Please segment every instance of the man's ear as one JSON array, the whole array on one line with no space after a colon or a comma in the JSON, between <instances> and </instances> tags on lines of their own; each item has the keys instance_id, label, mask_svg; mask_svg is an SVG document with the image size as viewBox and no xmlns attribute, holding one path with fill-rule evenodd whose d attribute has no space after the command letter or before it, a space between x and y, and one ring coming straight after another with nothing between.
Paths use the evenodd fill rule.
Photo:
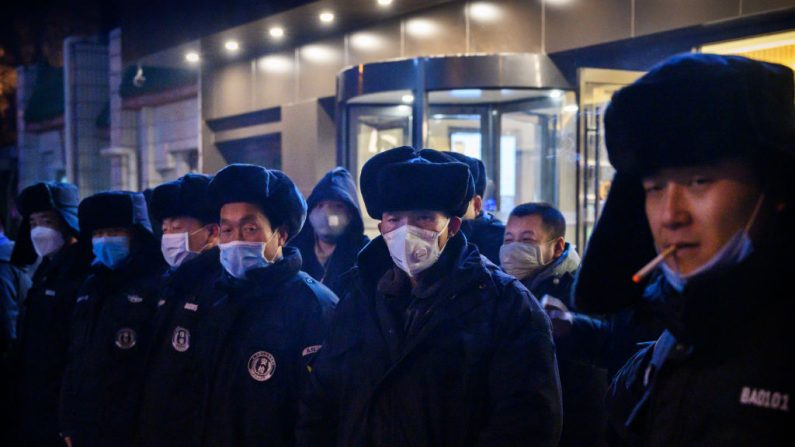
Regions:
<instances>
[{"instance_id":1,"label":"man's ear","mask_svg":"<svg viewBox=\"0 0 795 447\"><path fill-rule=\"evenodd\" d=\"M217 240L220 236L220 227L217 223L207 224L208 232L208 240L213 241Z\"/></svg>"},{"instance_id":2,"label":"man's ear","mask_svg":"<svg viewBox=\"0 0 795 447\"><path fill-rule=\"evenodd\" d=\"M462 224L462 220L460 217L454 216L452 217L451 217L447 228L448 228L449 237L453 237L454 236L458 233L460 229Z\"/></svg>"},{"instance_id":3,"label":"man's ear","mask_svg":"<svg viewBox=\"0 0 795 447\"><path fill-rule=\"evenodd\" d=\"M555 240L554 245L554 255L555 259L556 259L561 256L565 248L565 239L564 237L560 237Z\"/></svg>"},{"instance_id":4,"label":"man's ear","mask_svg":"<svg viewBox=\"0 0 795 447\"><path fill-rule=\"evenodd\" d=\"M379 231L380 234L384 234L383 233L381 229L382 227L382 223L380 220L377 225L377 227Z\"/></svg>"},{"instance_id":5,"label":"man's ear","mask_svg":"<svg viewBox=\"0 0 795 447\"><path fill-rule=\"evenodd\" d=\"M475 218L479 215L482 210L483 204L483 197L479 195L475 195L473 198L473 207L475 214Z\"/></svg>"},{"instance_id":6,"label":"man's ear","mask_svg":"<svg viewBox=\"0 0 795 447\"><path fill-rule=\"evenodd\" d=\"M281 224L277 229L277 236L279 244L280 247L284 247L286 245L288 238L288 230L286 224Z\"/></svg>"}]
</instances>

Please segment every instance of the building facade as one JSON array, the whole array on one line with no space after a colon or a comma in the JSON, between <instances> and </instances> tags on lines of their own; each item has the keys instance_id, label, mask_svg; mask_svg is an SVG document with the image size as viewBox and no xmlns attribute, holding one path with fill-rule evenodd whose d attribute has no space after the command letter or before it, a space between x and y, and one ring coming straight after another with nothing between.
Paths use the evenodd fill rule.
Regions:
<instances>
[{"instance_id":1,"label":"building facade","mask_svg":"<svg viewBox=\"0 0 795 447\"><path fill-rule=\"evenodd\" d=\"M341 164L356 173L373 153L402 144L460 151L483 159L491 178L486 207L502 217L517 203L546 200L561 208L570 224L568 237L582 246L587 238L609 189L613 171L605 156L600 115L613 91L637 78L655 63L682 51L710 51L742 54L795 65L795 3L791 0L634 0L348 1L321 0L269 17L253 17L250 22L151 54L125 56L122 30L113 32L90 50L104 46L105 81L91 80L99 93L80 93L85 83L76 67L88 48L67 40L74 55L64 67L64 124L31 131L20 137L20 184L63 175L87 193L104 188L145 189L193 170L211 173L232 162L249 162L286 171L306 194L328 169ZM107 108L107 130L102 134L102 111L93 98ZM20 83L33 83L34 75L20 69ZM52 162L54 148L60 144L61 158ZM92 114L96 131L89 131L87 117Z\"/></svg>"}]
</instances>

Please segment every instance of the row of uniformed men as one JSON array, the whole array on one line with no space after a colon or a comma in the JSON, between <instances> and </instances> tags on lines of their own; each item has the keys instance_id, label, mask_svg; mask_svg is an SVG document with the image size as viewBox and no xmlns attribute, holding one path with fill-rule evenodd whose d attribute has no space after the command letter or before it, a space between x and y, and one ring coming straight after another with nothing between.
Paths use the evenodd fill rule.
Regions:
<instances>
[{"instance_id":1,"label":"row of uniformed men","mask_svg":"<svg viewBox=\"0 0 795 447\"><path fill-rule=\"evenodd\" d=\"M192 175L154 189L150 212L165 230L160 244L152 235L142 194L105 192L78 203L74 188L43 183L24 190L19 205L28 225L18 243L20 256L44 255L28 297L21 338L22 366L38 365L20 378L25 432L37 433L57 416L38 396L60 386L58 417L63 438L69 445L223 445L378 446L557 445L562 429L561 387L549 318L525 286L485 258L462 234L462 218L476 202L476 167L436 151L400 147L376 155L363 166L359 184L367 211L379 224L380 236L365 245L350 176L340 169L328 174L310 197L310 233L299 236L308 206L284 173L249 165L231 165L210 178ZM793 385L792 333L784 330L793 300L783 301L792 272L792 170L795 165L795 112L791 69L732 57L685 55L661 65L616 95L605 117L610 158L618 173L576 282L576 302L595 311L614 312L643 307L656 313L665 330L658 340L641 350L616 376L609 394L612 434L631 445L744 445L760 439L767 445L791 445L795 437L787 404ZM510 220L498 255L505 269L533 286L544 278L559 286L573 251L554 230L550 239L527 228L512 229ZM555 332L581 332L562 299L551 305ZM599 335L620 340L618 316L604 321ZM340 255L356 261L353 270L333 270L331 261ZM538 216L549 227L551 212L538 207L514 213ZM746 396L754 394L774 396L768 406ZM303 246L308 268L320 281L302 271L302 254L296 246ZM610 345L603 340L580 338L582 345ZM658 250L656 262L634 275ZM162 281L163 256L172 267ZM90 272L82 271L91 253L95 257ZM70 320L54 317L74 307ZM761 313L772 303L780 310L773 314ZM664 116L642 113L656 106ZM706 111L719 113L717 125Z\"/></svg>"},{"instance_id":2,"label":"row of uniformed men","mask_svg":"<svg viewBox=\"0 0 795 447\"><path fill-rule=\"evenodd\" d=\"M318 183L306 203L290 179L281 172L250 165L231 165L212 177L193 173L153 189L147 205L143 194L117 191L97 194L80 202L74 185L43 182L22 190L17 204L24 219L14 254L14 263L27 266L40 259L20 320L19 373L20 444L65 443L72 445L293 445L299 392L308 377L306 362L319 351L339 296L359 293L349 271L366 242L353 179L344 168L335 168ZM404 301L375 324L390 326L389 351L397 353L422 333L459 337L450 327L420 330L426 324L416 305L426 314L443 289L452 287L474 303L486 296L512 297L488 306L519 319L529 354L537 351L546 360L526 373L544 385L524 392L545 394L537 408L554 420L560 417L554 355L542 313L527 321L519 314L531 315L527 291L485 259L458 234L466 214L468 233L498 258L504 230L500 222L480 210L486 175L480 161L455 154L403 147L375 156L362 170L363 195L371 216L380 220L383 236L372 243L359 257L374 256L369 282L394 281L388 303ZM539 245L516 241L501 253L511 272L532 272L564 251L561 233L557 255L533 250ZM565 228L562 215L543 205L534 214L556 217L555 232ZM460 345L484 358L488 353L481 341ZM543 439L557 439L558 425L545 423ZM459 283L447 278L459 269L475 275ZM149 220L149 215L163 230L158 244ZM336 367L356 373L363 368L342 361ZM558 271L568 287L572 278L572 268ZM450 374L457 368L451 358L439 365ZM465 416L474 418L484 402L477 402ZM397 178L413 180L396 192ZM395 362L383 358L383 374ZM498 328L482 328L484 337ZM362 319L350 328L362 330Z\"/></svg>"}]
</instances>

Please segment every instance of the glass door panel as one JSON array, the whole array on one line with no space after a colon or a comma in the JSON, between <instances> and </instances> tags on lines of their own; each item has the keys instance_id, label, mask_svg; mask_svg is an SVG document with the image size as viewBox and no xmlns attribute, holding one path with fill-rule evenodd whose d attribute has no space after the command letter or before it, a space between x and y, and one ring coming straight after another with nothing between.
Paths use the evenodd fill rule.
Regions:
<instances>
[{"instance_id":1,"label":"glass door panel","mask_svg":"<svg viewBox=\"0 0 795 447\"><path fill-rule=\"evenodd\" d=\"M357 182L363 165L369 158L378 153L396 147L411 144L411 107L404 105L356 105L349 108L349 133L348 150L349 162L352 167L352 172ZM365 232L371 237L378 235L377 222L369 217L365 211L364 203L359 190L359 199L365 226Z\"/></svg>"},{"instance_id":2,"label":"glass door panel","mask_svg":"<svg viewBox=\"0 0 795 447\"><path fill-rule=\"evenodd\" d=\"M615 171L608 159L604 138L604 112L613 94L622 87L631 83L644 74L643 72L585 68L578 71L580 91L579 106L582 112L579 129L580 135L579 154L583 161L579 182L580 186L579 190L577 244L584 247L600 214L610 188Z\"/></svg>"}]
</instances>

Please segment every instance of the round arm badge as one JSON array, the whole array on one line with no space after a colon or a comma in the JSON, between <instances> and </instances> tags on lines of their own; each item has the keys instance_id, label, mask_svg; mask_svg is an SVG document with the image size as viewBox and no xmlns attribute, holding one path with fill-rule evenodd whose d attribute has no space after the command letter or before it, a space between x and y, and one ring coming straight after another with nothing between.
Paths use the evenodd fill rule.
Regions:
<instances>
[{"instance_id":1,"label":"round arm badge","mask_svg":"<svg viewBox=\"0 0 795 447\"><path fill-rule=\"evenodd\" d=\"M254 380L261 382L269 380L274 374L276 366L275 358L269 352L263 351L257 351L248 359L248 369L249 373Z\"/></svg>"},{"instance_id":2,"label":"round arm badge","mask_svg":"<svg viewBox=\"0 0 795 447\"><path fill-rule=\"evenodd\" d=\"M115 341L115 345L119 348L125 350L133 348L136 344L136 333L134 329L128 328L121 328L116 334Z\"/></svg>"},{"instance_id":3,"label":"round arm badge","mask_svg":"<svg viewBox=\"0 0 795 447\"><path fill-rule=\"evenodd\" d=\"M190 331L184 327L178 326L173 330L172 341L172 345L175 350L179 352L184 352L188 350L190 346Z\"/></svg>"}]
</instances>

